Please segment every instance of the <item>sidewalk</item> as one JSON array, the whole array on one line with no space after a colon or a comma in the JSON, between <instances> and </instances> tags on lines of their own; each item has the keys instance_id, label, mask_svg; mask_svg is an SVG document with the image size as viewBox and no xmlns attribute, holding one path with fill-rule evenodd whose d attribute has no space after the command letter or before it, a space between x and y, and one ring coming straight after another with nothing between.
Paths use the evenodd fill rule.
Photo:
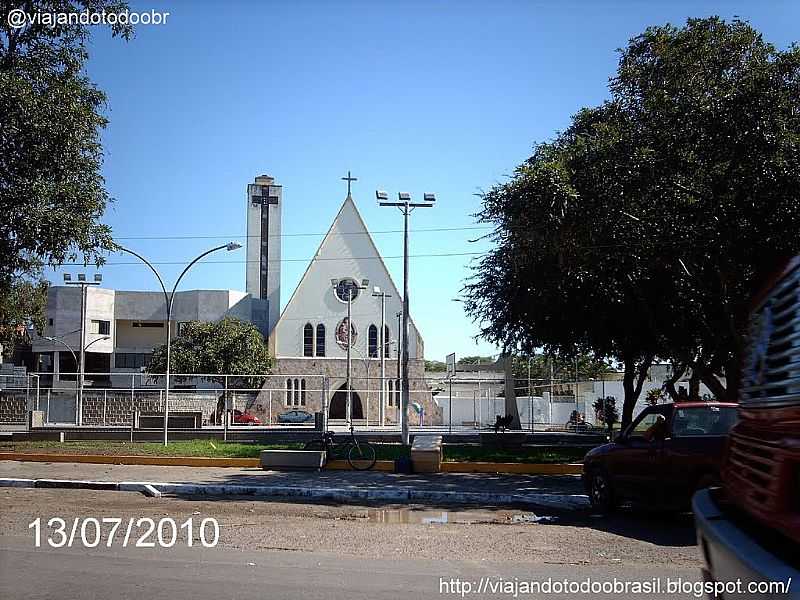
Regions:
<instances>
[{"instance_id":1,"label":"sidewalk","mask_svg":"<svg viewBox=\"0 0 800 600\"><path fill-rule=\"evenodd\" d=\"M251 468L179 467L0 461L0 486L17 485L36 487L32 480L57 480L73 483L53 484L65 487L79 487L79 481L148 484L163 494L228 496L245 495L264 497L303 498L349 502L435 503L442 505L467 504L500 505L523 504L568 510L583 509L589 505L578 476L507 475L480 473L447 473L403 475L384 472L366 471L277 472Z\"/></svg>"}]
</instances>

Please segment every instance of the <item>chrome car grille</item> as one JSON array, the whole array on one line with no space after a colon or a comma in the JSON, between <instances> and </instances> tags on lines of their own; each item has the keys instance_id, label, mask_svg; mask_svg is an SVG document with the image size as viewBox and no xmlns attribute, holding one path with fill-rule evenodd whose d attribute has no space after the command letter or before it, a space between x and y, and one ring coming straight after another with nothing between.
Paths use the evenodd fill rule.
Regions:
<instances>
[{"instance_id":1,"label":"chrome car grille","mask_svg":"<svg viewBox=\"0 0 800 600\"><path fill-rule=\"evenodd\" d=\"M800 404L800 265L796 265L777 283L751 319L750 344L747 354L740 400L742 407L785 406Z\"/></svg>"}]
</instances>

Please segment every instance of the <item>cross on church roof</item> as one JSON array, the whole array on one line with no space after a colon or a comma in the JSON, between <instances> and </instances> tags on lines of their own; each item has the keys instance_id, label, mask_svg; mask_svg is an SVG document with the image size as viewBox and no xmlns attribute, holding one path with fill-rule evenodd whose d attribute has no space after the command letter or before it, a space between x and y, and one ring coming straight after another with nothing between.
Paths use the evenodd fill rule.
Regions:
<instances>
[{"instance_id":1,"label":"cross on church roof","mask_svg":"<svg viewBox=\"0 0 800 600\"><path fill-rule=\"evenodd\" d=\"M348 171L347 177L343 177L340 179L347 181L347 197L351 197L351 182L356 181L357 181L357 178L351 176L351 174L349 170Z\"/></svg>"}]
</instances>

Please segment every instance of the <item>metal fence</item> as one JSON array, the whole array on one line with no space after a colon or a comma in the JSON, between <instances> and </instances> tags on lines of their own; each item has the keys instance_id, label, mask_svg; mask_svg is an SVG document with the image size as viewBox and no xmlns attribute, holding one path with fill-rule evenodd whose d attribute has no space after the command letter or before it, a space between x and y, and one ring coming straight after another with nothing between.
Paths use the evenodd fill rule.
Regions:
<instances>
[{"instance_id":1,"label":"metal fence","mask_svg":"<svg viewBox=\"0 0 800 600\"><path fill-rule=\"evenodd\" d=\"M400 428L401 381L393 378L353 377L349 398L344 378L313 374L288 373L264 375L198 375L175 374L170 376L169 413L201 413L203 427L305 426L314 425L313 414L321 411L330 427L346 426L348 413L354 425L362 427ZM163 414L166 396L164 375L116 373L86 373L82 393L78 386L76 373L62 373L55 379L52 373L31 373L23 377L0 376L0 424L24 425L31 410L40 411L44 424L116 427L130 427L136 414ZM506 401L503 396L504 380L455 378L451 381L431 378L410 379L409 425L417 428L456 430L491 429L498 417L506 414ZM518 388L516 402L523 430L569 430L572 414L576 410L589 425L595 424L589 394L556 395L547 391L537 396L527 394L528 388Z\"/></svg>"}]
</instances>

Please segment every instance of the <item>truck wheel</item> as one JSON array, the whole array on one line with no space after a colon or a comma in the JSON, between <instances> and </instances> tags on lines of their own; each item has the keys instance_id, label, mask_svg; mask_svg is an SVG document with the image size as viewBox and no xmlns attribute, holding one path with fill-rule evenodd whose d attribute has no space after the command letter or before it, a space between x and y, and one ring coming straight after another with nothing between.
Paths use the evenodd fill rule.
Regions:
<instances>
[{"instance_id":1,"label":"truck wheel","mask_svg":"<svg viewBox=\"0 0 800 600\"><path fill-rule=\"evenodd\" d=\"M590 477L589 494L590 502L593 509L601 514L608 514L614 511L616 507L616 500L610 478L604 469L597 469L591 473Z\"/></svg>"}]
</instances>

